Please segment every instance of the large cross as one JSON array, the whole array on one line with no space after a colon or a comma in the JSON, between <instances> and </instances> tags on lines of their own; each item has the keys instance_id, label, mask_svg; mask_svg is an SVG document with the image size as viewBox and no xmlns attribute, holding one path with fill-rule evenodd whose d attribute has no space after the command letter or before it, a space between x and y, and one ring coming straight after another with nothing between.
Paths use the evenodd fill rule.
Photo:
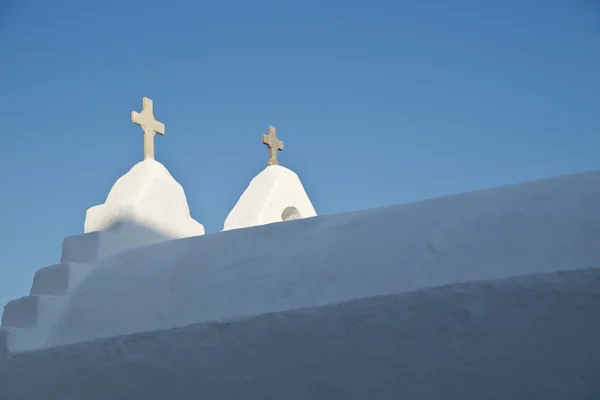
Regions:
<instances>
[{"instance_id":1,"label":"large cross","mask_svg":"<svg viewBox=\"0 0 600 400\"><path fill-rule=\"evenodd\" d=\"M154 137L156 133L164 135L165 131L165 125L162 123L156 120L153 114L153 103L151 99L143 97L143 105L141 113L133 111L132 114L132 122L142 127L144 134L144 160L149 159L154 159Z\"/></svg>"},{"instance_id":2,"label":"large cross","mask_svg":"<svg viewBox=\"0 0 600 400\"><path fill-rule=\"evenodd\" d=\"M277 158L277 150L282 151L284 148L284 143L276 137L276 128L272 126L268 126L268 135L262 134L262 143L268 146L269 152L269 156L268 165L279 165Z\"/></svg>"}]
</instances>

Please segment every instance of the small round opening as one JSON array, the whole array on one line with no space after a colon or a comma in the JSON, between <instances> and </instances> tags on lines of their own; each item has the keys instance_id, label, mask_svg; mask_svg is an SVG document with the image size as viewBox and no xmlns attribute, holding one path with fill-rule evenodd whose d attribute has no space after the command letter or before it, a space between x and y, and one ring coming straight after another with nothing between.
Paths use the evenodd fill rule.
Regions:
<instances>
[{"instance_id":1,"label":"small round opening","mask_svg":"<svg viewBox=\"0 0 600 400\"><path fill-rule=\"evenodd\" d=\"M288 221L292 220L301 219L302 217L300 213L297 208L293 207L288 207L286 208L285 208L281 215L282 221Z\"/></svg>"}]
</instances>

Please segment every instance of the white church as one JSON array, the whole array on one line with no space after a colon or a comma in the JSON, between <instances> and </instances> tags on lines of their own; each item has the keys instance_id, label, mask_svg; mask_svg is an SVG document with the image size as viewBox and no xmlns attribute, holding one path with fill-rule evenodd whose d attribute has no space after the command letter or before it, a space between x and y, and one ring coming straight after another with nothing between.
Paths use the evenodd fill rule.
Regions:
<instances>
[{"instance_id":1,"label":"white church","mask_svg":"<svg viewBox=\"0 0 600 400\"><path fill-rule=\"evenodd\" d=\"M273 126L261 137L270 152L266 168L253 178L225 220L222 232L205 235L204 226L191 217L184 189L154 156L154 135L165 133L165 125L155 119L152 100L144 97L142 111L132 113L132 121L144 130L144 158L114 183L104 203L87 209L83 234L64 238L60 262L36 271L29 295L10 301L4 308L0 333L0 400L202 399L600 399L600 172L595 171L352 213L318 216L297 174L279 164L277 155L284 147Z\"/></svg>"}]
</instances>

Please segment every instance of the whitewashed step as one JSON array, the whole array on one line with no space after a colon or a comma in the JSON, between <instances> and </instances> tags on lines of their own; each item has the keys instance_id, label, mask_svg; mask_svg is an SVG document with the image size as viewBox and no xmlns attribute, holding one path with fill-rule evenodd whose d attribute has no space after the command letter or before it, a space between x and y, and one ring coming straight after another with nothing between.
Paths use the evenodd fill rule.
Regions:
<instances>
[{"instance_id":1,"label":"whitewashed step","mask_svg":"<svg viewBox=\"0 0 600 400\"><path fill-rule=\"evenodd\" d=\"M99 231L64 238L62 246L61 263L73 263L94 264L107 255L133 247L135 245L122 236L111 232Z\"/></svg>"},{"instance_id":2,"label":"whitewashed step","mask_svg":"<svg viewBox=\"0 0 600 400\"><path fill-rule=\"evenodd\" d=\"M32 286L30 291L30 295L52 295L56 296L69 294L73 292L85 278L94 266L90 264L74 263L62 263L39 269L35 274Z\"/></svg>"},{"instance_id":3,"label":"whitewashed step","mask_svg":"<svg viewBox=\"0 0 600 400\"><path fill-rule=\"evenodd\" d=\"M69 296L36 296L23 297L9 302L5 307L1 327L6 333L7 351L11 353L43 347L50 331L68 300Z\"/></svg>"},{"instance_id":4,"label":"whitewashed step","mask_svg":"<svg viewBox=\"0 0 600 400\"><path fill-rule=\"evenodd\" d=\"M31 296L27 296L8 302L4 308L1 326L3 328L34 328L42 323L46 321L54 321L57 314L61 311L63 306L67 299L67 296L46 296L35 295Z\"/></svg>"}]
</instances>

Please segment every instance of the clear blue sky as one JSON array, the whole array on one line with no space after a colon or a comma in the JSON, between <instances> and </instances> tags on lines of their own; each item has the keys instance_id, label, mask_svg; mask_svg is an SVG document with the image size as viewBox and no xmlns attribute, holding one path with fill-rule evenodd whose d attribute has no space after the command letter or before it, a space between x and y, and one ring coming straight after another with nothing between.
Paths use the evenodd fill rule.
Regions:
<instances>
[{"instance_id":1,"label":"clear blue sky","mask_svg":"<svg viewBox=\"0 0 600 400\"><path fill-rule=\"evenodd\" d=\"M167 135L156 139L156 156L185 188L193 216L211 232L216 232L248 183L265 165L268 153L260 140L268 125L275 125L286 147L279 161L298 173L320 215L381 206L522 181L600 168L600 2L594 0L498 1L399 0L341 1L161 1L1 0L0 5L0 271L0 304L28 293L35 270L58 262L63 237L82 233L86 208L102 203L115 180L142 158L142 130L131 123L131 111L140 109L142 95L154 99L156 117L166 124Z\"/></svg>"}]
</instances>

